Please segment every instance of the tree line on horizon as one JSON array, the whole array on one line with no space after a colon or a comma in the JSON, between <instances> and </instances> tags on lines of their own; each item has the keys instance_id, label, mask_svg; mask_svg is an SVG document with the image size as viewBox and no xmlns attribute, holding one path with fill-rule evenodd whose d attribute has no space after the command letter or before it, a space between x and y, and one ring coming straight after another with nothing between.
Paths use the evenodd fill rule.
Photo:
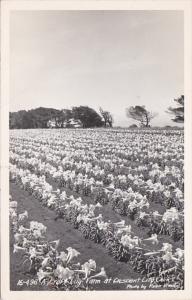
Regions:
<instances>
[{"instance_id":1,"label":"tree line on horizon","mask_svg":"<svg viewBox=\"0 0 192 300\"><path fill-rule=\"evenodd\" d=\"M68 128L73 127L70 122L72 120L78 120L83 128L102 127L113 127L113 118L110 112L104 110L100 107L100 115L93 109L87 106L80 106L78 107L72 107L72 109L61 109L61 110L50 108L40 107L35 109L27 110L21 110L17 112L9 112L9 125L10 129L18 129L41 128L49 128L49 121L55 122L55 128L62 128L66 127Z\"/></svg>"},{"instance_id":2,"label":"tree line on horizon","mask_svg":"<svg viewBox=\"0 0 192 300\"><path fill-rule=\"evenodd\" d=\"M55 124L55 128L69 128L74 126L70 124L70 120L78 120L83 128L104 127L113 127L114 120L112 114L108 111L103 110L100 106L99 110L100 114L93 109L87 106L80 106L76 107L72 107L72 109L62 109L60 110L52 108L48 108L40 107L35 109L27 110L21 110L17 112L9 112L9 125L10 129L19 129L42 128L49 128L49 121L52 120ZM132 119L136 121L138 125L134 124L130 126L131 128L138 127L147 128L151 126L151 120L155 118L158 114L154 112L149 111L144 105L142 106L137 105L126 108L126 113L127 117ZM170 114L174 117L172 121L176 123L184 123L184 95L182 95L178 98L174 99L176 106L172 107L168 107L166 112Z\"/></svg>"}]
</instances>

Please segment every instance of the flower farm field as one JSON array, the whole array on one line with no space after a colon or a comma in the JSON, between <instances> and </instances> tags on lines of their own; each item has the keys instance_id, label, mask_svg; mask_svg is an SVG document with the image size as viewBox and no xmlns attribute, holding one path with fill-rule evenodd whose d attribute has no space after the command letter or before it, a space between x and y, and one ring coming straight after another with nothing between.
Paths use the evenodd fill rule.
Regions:
<instances>
[{"instance_id":1,"label":"flower farm field","mask_svg":"<svg viewBox=\"0 0 192 300\"><path fill-rule=\"evenodd\" d=\"M11 290L108 290L153 289L184 289L184 283L184 157L183 130L160 130L72 129L35 129L31 130L10 130L10 286Z\"/></svg>"}]
</instances>

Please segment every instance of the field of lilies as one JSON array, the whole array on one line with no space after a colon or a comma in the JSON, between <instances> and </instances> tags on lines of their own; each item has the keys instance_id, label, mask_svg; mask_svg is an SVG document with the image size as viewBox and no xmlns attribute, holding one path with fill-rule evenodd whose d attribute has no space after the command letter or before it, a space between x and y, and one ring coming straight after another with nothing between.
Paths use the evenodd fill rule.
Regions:
<instances>
[{"instance_id":1,"label":"field of lilies","mask_svg":"<svg viewBox=\"0 0 192 300\"><path fill-rule=\"evenodd\" d=\"M184 135L182 130L164 130L70 129L35 129L31 130L10 130L10 236L11 290L97 290L184 289Z\"/></svg>"}]
</instances>

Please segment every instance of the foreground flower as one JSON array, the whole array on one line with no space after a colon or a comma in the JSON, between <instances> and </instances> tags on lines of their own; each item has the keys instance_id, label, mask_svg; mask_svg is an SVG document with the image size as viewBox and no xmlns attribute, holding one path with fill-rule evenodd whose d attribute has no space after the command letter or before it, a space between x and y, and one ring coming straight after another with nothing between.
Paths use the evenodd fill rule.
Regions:
<instances>
[{"instance_id":1,"label":"foreground flower","mask_svg":"<svg viewBox=\"0 0 192 300\"><path fill-rule=\"evenodd\" d=\"M74 271L69 269L70 268L64 268L63 266L59 265L57 265L57 267L54 271L54 275L58 277L58 278L63 280L67 280L72 278L74 274Z\"/></svg>"},{"instance_id":2,"label":"foreground flower","mask_svg":"<svg viewBox=\"0 0 192 300\"><path fill-rule=\"evenodd\" d=\"M123 233L130 234L131 232L131 225L129 225L118 229L117 232L117 234L122 234Z\"/></svg>"},{"instance_id":3,"label":"foreground flower","mask_svg":"<svg viewBox=\"0 0 192 300\"><path fill-rule=\"evenodd\" d=\"M121 221L113 224L118 228L126 227L125 226L125 220L123 220Z\"/></svg>"},{"instance_id":4,"label":"foreground flower","mask_svg":"<svg viewBox=\"0 0 192 300\"><path fill-rule=\"evenodd\" d=\"M163 243L163 246L160 251L169 252L173 251L172 250L172 245L168 243Z\"/></svg>"},{"instance_id":5,"label":"foreground flower","mask_svg":"<svg viewBox=\"0 0 192 300\"><path fill-rule=\"evenodd\" d=\"M102 222L97 221L97 225L100 230L102 230L106 231L108 229L109 225L109 223L108 222L100 221Z\"/></svg>"},{"instance_id":6,"label":"foreground flower","mask_svg":"<svg viewBox=\"0 0 192 300\"><path fill-rule=\"evenodd\" d=\"M43 279L49 277L47 278L51 278L53 274L53 272L47 272L42 270L42 269L41 267L37 273L38 280L41 282Z\"/></svg>"},{"instance_id":7,"label":"foreground flower","mask_svg":"<svg viewBox=\"0 0 192 300\"><path fill-rule=\"evenodd\" d=\"M67 260L68 264L74 257L78 257L76 256L80 255L80 252L79 252L71 247L68 247L66 250L68 251Z\"/></svg>"},{"instance_id":8,"label":"foreground flower","mask_svg":"<svg viewBox=\"0 0 192 300\"><path fill-rule=\"evenodd\" d=\"M26 210L25 212L18 215L18 221L22 221L27 219L28 217L28 213Z\"/></svg>"},{"instance_id":9,"label":"foreground flower","mask_svg":"<svg viewBox=\"0 0 192 300\"><path fill-rule=\"evenodd\" d=\"M152 214L155 219L162 216L161 213L160 215L158 211L154 211Z\"/></svg>"},{"instance_id":10,"label":"foreground flower","mask_svg":"<svg viewBox=\"0 0 192 300\"><path fill-rule=\"evenodd\" d=\"M97 208L102 208L102 206L98 201L97 204L94 206Z\"/></svg>"},{"instance_id":11,"label":"foreground flower","mask_svg":"<svg viewBox=\"0 0 192 300\"><path fill-rule=\"evenodd\" d=\"M61 240L55 240L51 242L49 242L50 245L54 245L54 247L52 246L50 246L54 249L52 250L56 250L58 248L60 241Z\"/></svg>"},{"instance_id":12,"label":"foreground flower","mask_svg":"<svg viewBox=\"0 0 192 300\"><path fill-rule=\"evenodd\" d=\"M168 252L168 250L162 257L162 259L166 261L166 263L168 263L173 260L174 260L174 258L172 254L172 252Z\"/></svg>"},{"instance_id":13,"label":"foreground flower","mask_svg":"<svg viewBox=\"0 0 192 300\"><path fill-rule=\"evenodd\" d=\"M91 280L89 279L101 277L107 278L107 277L104 267L102 267L100 272L94 275L89 277L87 280Z\"/></svg>"},{"instance_id":14,"label":"foreground flower","mask_svg":"<svg viewBox=\"0 0 192 300\"><path fill-rule=\"evenodd\" d=\"M179 259L183 259L184 257L184 250L183 250L179 248L177 248L175 254Z\"/></svg>"},{"instance_id":15,"label":"foreground flower","mask_svg":"<svg viewBox=\"0 0 192 300\"><path fill-rule=\"evenodd\" d=\"M44 268L48 266L50 261L50 257L45 257L42 262L41 264L43 269Z\"/></svg>"},{"instance_id":16,"label":"foreground flower","mask_svg":"<svg viewBox=\"0 0 192 300\"><path fill-rule=\"evenodd\" d=\"M39 230L42 234L46 232L46 226L45 226L41 223L35 221L31 221L30 224L30 229L33 230Z\"/></svg>"},{"instance_id":17,"label":"foreground flower","mask_svg":"<svg viewBox=\"0 0 192 300\"><path fill-rule=\"evenodd\" d=\"M132 238L130 237L132 236L125 234L127 235L124 235L122 236L120 241L122 245L129 248L130 249L132 249L136 247L137 245L138 247L139 242L139 238L136 236Z\"/></svg>"},{"instance_id":18,"label":"foreground flower","mask_svg":"<svg viewBox=\"0 0 192 300\"><path fill-rule=\"evenodd\" d=\"M159 251L156 251L152 252L144 253L144 256L150 256L159 254Z\"/></svg>"},{"instance_id":19,"label":"foreground flower","mask_svg":"<svg viewBox=\"0 0 192 300\"><path fill-rule=\"evenodd\" d=\"M30 231L30 229L26 228L22 225L21 225L18 230L20 233L29 233Z\"/></svg>"},{"instance_id":20,"label":"foreground flower","mask_svg":"<svg viewBox=\"0 0 192 300\"><path fill-rule=\"evenodd\" d=\"M157 234L152 234L150 238L144 239L144 241L148 241L153 243L151 244L158 244L159 242L157 238Z\"/></svg>"},{"instance_id":21,"label":"foreground flower","mask_svg":"<svg viewBox=\"0 0 192 300\"><path fill-rule=\"evenodd\" d=\"M42 237L42 231L39 229L35 230L34 229L33 234L34 238L37 239L41 237Z\"/></svg>"},{"instance_id":22,"label":"foreground flower","mask_svg":"<svg viewBox=\"0 0 192 300\"><path fill-rule=\"evenodd\" d=\"M59 256L56 257L61 260L63 263L67 262L68 255L63 251L61 251Z\"/></svg>"},{"instance_id":23,"label":"foreground flower","mask_svg":"<svg viewBox=\"0 0 192 300\"><path fill-rule=\"evenodd\" d=\"M178 210L174 207L173 207L169 209L164 213L162 220L165 222L172 223L174 221L179 219L179 214Z\"/></svg>"},{"instance_id":24,"label":"foreground flower","mask_svg":"<svg viewBox=\"0 0 192 300\"><path fill-rule=\"evenodd\" d=\"M90 259L90 260L82 265L82 269L85 273L85 278L86 278L90 275L91 271L95 271L96 269L96 262L94 260Z\"/></svg>"},{"instance_id":25,"label":"foreground flower","mask_svg":"<svg viewBox=\"0 0 192 300\"><path fill-rule=\"evenodd\" d=\"M24 252L26 251L26 248L18 246L19 245L14 244L14 246L13 253Z\"/></svg>"},{"instance_id":26,"label":"foreground flower","mask_svg":"<svg viewBox=\"0 0 192 300\"><path fill-rule=\"evenodd\" d=\"M14 235L15 241L17 244L22 244L24 239L23 235L19 233L17 233Z\"/></svg>"},{"instance_id":27,"label":"foreground flower","mask_svg":"<svg viewBox=\"0 0 192 300\"><path fill-rule=\"evenodd\" d=\"M11 208L16 209L17 207L17 202L15 201L10 201L9 206Z\"/></svg>"}]
</instances>

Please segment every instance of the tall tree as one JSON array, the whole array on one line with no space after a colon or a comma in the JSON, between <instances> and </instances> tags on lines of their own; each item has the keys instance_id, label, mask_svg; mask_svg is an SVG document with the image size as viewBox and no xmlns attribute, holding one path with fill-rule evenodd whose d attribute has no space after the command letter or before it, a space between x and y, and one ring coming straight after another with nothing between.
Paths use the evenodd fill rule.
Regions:
<instances>
[{"instance_id":1,"label":"tall tree","mask_svg":"<svg viewBox=\"0 0 192 300\"><path fill-rule=\"evenodd\" d=\"M158 114L149 111L144 107L146 106L132 106L126 109L126 113L127 117L135 120L139 122L142 128L143 127L150 127L150 123L153 118Z\"/></svg>"},{"instance_id":2,"label":"tall tree","mask_svg":"<svg viewBox=\"0 0 192 300\"><path fill-rule=\"evenodd\" d=\"M110 112L108 111L104 111L100 106L99 112L100 110L100 113L103 118L104 122L104 126L107 127L107 126L112 127L113 125L113 118Z\"/></svg>"},{"instance_id":3,"label":"tall tree","mask_svg":"<svg viewBox=\"0 0 192 300\"><path fill-rule=\"evenodd\" d=\"M59 115L60 111L55 109L39 107L39 108L28 110L30 111L21 110L23 111L14 112L9 114L9 118L10 128L14 129L14 128L18 129L27 128L47 128L47 125L48 121L56 117L56 115L58 119L58 113Z\"/></svg>"},{"instance_id":4,"label":"tall tree","mask_svg":"<svg viewBox=\"0 0 192 300\"><path fill-rule=\"evenodd\" d=\"M80 120L84 128L95 127L101 127L103 124L101 117L95 110L87 106L81 106L77 107L73 107L72 110L72 115L74 119L79 120Z\"/></svg>"},{"instance_id":5,"label":"tall tree","mask_svg":"<svg viewBox=\"0 0 192 300\"><path fill-rule=\"evenodd\" d=\"M171 120L177 123L183 123L184 121L184 95L182 95L178 98L173 100L176 102L177 106L178 107L169 107L167 111L166 112L173 115L175 117Z\"/></svg>"},{"instance_id":6,"label":"tall tree","mask_svg":"<svg viewBox=\"0 0 192 300\"><path fill-rule=\"evenodd\" d=\"M10 129L19 129L23 128L23 119L25 115L27 112L24 110L20 110L22 111L14 112L10 112L9 115L9 125Z\"/></svg>"}]
</instances>

